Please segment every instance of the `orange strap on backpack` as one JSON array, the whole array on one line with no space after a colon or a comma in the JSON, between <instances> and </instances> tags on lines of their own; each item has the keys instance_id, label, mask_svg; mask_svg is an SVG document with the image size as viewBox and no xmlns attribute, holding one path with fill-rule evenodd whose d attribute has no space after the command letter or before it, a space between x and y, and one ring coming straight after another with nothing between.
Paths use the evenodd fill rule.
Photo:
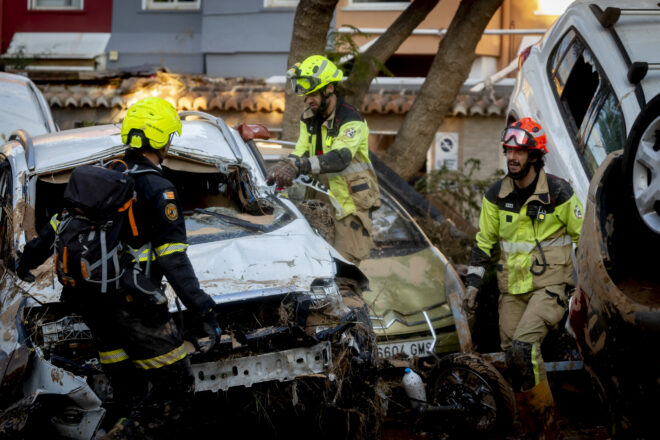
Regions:
<instances>
[{"instance_id":1,"label":"orange strap on backpack","mask_svg":"<svg viewBox=\"0 0 660 440\"><path fill-rule=\"evenodd\" d=\"M128 201L127 201L125 205L118 209L118 212L122 212L128 210L128 214L129 222L131 226L133 236L138 236L138 231L134 217L132 208L133 202L137 199L133 198L132 198Z\"/></svg>"}]
</instances>

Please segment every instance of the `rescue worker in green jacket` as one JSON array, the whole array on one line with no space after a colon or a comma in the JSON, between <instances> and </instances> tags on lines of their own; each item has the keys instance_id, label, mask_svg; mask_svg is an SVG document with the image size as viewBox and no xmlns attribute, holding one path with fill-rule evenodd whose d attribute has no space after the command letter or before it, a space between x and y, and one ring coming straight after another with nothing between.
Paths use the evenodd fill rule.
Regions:
<instances>
[{"instance_id":1,"label":"rescue worker in green jacket","mask_svg":"<svg viewBox=\"0 0 660 440\"><path fill-rule=\"evenodd\" d=\"M369 158L368 142L369 130L365 119L355 107L345 102L337 87L343 76L342 72L329 60L323 56L313 55L289 69L287 75L291 81L293 89L299 96L303 96L307 107L301 116L299 137L294 150L288 158L279 162L271 170L267 179L271 185L274 181L278 187L289 187L299 174L318 176L319 180L328 187L342 209L335 209L335 230L333 246L348 260L356 264L368 257L372 244L371 234L372 230L371 211L379 206L380 200L376 174Z\"/></svg>"},{"instance_id":2,"label":"rescue worker in green jacket","mask_svg":"<svg viewBox=\"0 0 660 440\"><path fill-rule=\"evenodd\" d=\"M574 285L573 278L572 247L578 241L582 226L583 208L569 183L544 171L544 157L547 153L546 136L541 126L531 118L523 118L511 124L503 131L501 139L509 173L488 189L482 201L478 232L474 243L467 277L463 304L466 311L475 311L478 293L495 247L499 244L501 254L497 266L498 287L501 293L499 301L499 322L501 345L506 354L506 361L516 396L519 418L529 438L558 439L559 433L554 416L554 403L548 382L540 349L547 332L561 321L567 309L567 294Z\"/></svg>"}]
</instances>

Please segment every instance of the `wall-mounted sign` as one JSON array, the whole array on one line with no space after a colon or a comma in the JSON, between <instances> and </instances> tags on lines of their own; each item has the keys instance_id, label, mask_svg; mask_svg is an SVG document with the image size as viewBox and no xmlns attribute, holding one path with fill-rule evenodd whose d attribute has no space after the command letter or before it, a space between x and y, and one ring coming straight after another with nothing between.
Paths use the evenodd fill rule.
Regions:
<instances>
[{"instance_id":1,"label":"wall-mounted sign","mask_svg":"<svg viewBox=\"0 0 660 440\"><path fill-rule=\"evenodd\" d=\"M435 140L434 144L429 150L427 158L427 169L441 169L444 165L449 170L458 170L458 157L459 137L458 133L452 132L438 132L435 136Z\"/></svg>"}]
</instances>

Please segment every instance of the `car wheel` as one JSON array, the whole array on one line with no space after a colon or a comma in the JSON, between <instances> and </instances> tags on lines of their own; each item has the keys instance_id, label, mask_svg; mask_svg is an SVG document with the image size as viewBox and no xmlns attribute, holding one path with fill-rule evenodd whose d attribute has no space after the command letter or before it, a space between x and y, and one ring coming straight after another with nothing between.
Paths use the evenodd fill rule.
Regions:
<instances>
[{"instance_id":1,"label":"car wheel","mask_svg":"<svg viewBox=\"0 0 660 440\"><path fill-rule=\"evenodd\" d=\"M488 362L475 355L458 353L442 357L431 374L428 383L430 387L430 394L433 403L437 405L458 407L462 409L458 417L452 412L453 416L439 421L441 430L456 435L462 438L484 437L490 435L507 431L512 425L515 412L515 399L512 389L504 378L494 366Z\"/></svg>"},{"instance_id":2,"label":"car wheel","mask_svg":"<svg viewBox=\"0 0 660 440\"><path fill-rule=\"evenodd\" d=\"M628 192L632 194L636 210L636 219L653 233L660 235L660 94L651 100L638 116L631 129L624 148L623 163L624 179Z\"/></svg>"}]
</instances>

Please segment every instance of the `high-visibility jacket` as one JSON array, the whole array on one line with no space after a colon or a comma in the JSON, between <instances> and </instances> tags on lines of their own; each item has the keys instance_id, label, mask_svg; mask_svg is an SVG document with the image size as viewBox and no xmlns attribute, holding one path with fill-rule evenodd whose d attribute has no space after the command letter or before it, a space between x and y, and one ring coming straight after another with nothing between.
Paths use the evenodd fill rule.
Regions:
<instances>
[{"instance_id":1,"label":"high-visibility jacket","mask_svg":"<svg viewBox=\"0 0 660 440\"><path fill-rule=\"evenodd\" d=\"M318 129L317 120L311 110L307 109L302 115L300 123L300 134L292 155L299 157L311 157L331 154L339 159L338 152L344 149L350 153L351 161L342 169L329 172L324 168L326 161L321 160L312 166L312 174L321 174L327 177L330 190L341 206L342 212L337 212L337 220L360 211L367 211L371 208L378 207L380 203L380 197L377 182L377 178L369 157L368 142L369 130L366 122L360 112L352 105L345 103L341 95L337 95L337 103L334 112L323 121L320 127L321 133L317 133Z\"/></svg>"},{"instance_id":2,"label":"high-visibility jacket","mask_svg":"<svg viewBox=\"0 0 660 440\"><path fill-rule=\"evenodd\" d=\"M486 193L483 198L478 231L474 244L466 284L479 287L495 246L499 243L501 253L497 267L498 283L501 293L522 294L551 285L562 284L573 285L572 244L578 242L583 220L582 205L568 182L555 176L547 175L542 168L539 172L535 190L522 205L514 191L514 181L508 176L494 184Z\"/></svg>"}]
</instances>

